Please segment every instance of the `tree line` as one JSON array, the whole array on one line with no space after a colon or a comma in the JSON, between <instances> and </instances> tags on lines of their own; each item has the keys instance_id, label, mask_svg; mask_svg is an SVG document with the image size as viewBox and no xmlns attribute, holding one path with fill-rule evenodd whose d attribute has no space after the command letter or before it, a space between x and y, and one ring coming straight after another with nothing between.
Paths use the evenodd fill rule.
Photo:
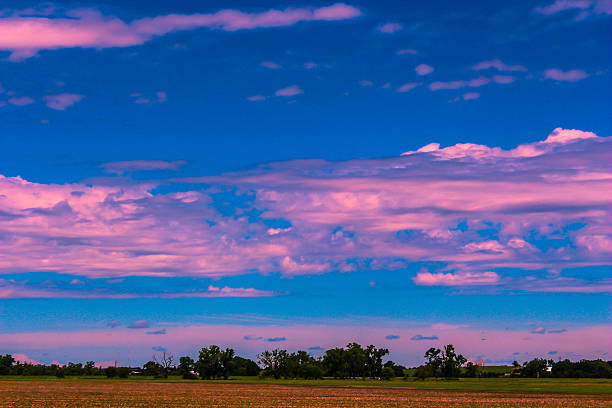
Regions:
<instances>
[{"instance_id":1,"label":"tree line","mask_svg":"<svg viewBox=\"0 0 612 408\"><path fill-rule=\"evenodd\" d=\"M284 378L320 379L325 377L342 379L367 378L387 379L412 376L421 379L432 377L454 378L461 377L490 377L508 375L513 377L600 378L612 378L612 361L594 360L584 360L573 362L569 360L556 361L539 358L521 364L515 361L511 371L507 373L488 371L480 364L475 364L456 352L452 344L441 348L430 348L424 355L426 364L409 369L390 360L383 362L390 350L372 345L364 347L357 343L351 343L346 346L325 350L322 356L316 358L304 350L293 352L281 349L268 350L257 355L257 362L236 355L232 348L223 349L216 345L201 348L196 359L189 356L183 356L176 360L172 354L165 352L155 356L141 367L96 367L94 362L78 363L39 365L18 362L9 354L0 356L0 375L35 376L101 376L125 378L134 375L140 375L164 378L171 376L180 376L185 379L200 379L212 380L240 376L258 376L278 379Z\"/></svg>"}]
</instances>

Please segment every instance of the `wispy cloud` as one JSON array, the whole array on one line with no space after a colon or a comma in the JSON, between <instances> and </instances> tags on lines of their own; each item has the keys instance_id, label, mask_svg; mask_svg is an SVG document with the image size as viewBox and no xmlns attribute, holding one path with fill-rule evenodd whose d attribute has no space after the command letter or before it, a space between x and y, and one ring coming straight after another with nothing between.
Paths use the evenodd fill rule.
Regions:
<instances>
[{"instance_id":1,"label":"wispy cloud","mask_svg":"<svg viewBox=\"0 0 612 408\"><path fill-rule=\"evenodd\" d=\"M257 101L261 101L266 100L266 96L261 94L256 94L258 95L252 95L254 96L247 97L247 100L255 102Z\"/></svg>"},{"instance_id":2,"label":"wispy cloud","mask_svg":"<svg viewBox=\"0 0 612 408\"><path fill-rule=\"evenodd\" d=\"M391 334L386 336L385 335L385 339L390 340L395 340L400 339L400 336L398 335Z\"/></svg>"},{"instance_id":3,"label":"wispy cloud","mask_svg":"<svg viewBox=\"0 0 612 408\"><path fill-rule=\"evenodd\" d=\"M247 288L217 287L210 285L207 290L159 291L150 291L144 292L136 290L117 289L108 287L98 288L85 287L74 289L41 287L25 281L9 281L0 279L0 299L52 298L63 299L124 299L147 298L219 298L224 297L241 298L268 297L281 295L273 291L260 290L253 288ZM114 320L107 323L107 327L117 327L121 325L118 320Z\"/></svg>"},{"instance_id":4,"label":"wispy cloud","mask_svg":"<svg viewBox=\"0 0 612 408\"><path fill-rule=\"evenodd\" d=\"M145 320L138 320L136 321L135 321L129 325L127 327L131 329L139 329L148 328L151 326L150 325L149 321Z\"/></svg>"},{"instance_id":5,"label":"wispy cloud","mask_svg":"<svg viewBox=\"0 0 612 408\"><path fill-rule=\"evenodd\" d=\"M162 329L160 329L151 331L147 331L146 334L149 335L165 335L166 333L166 329L164 328Z\"/></svg>"},{"instance_id":6,"label":"wispy cloud","mask_svg":"<svg viewBox=\"0 0 612 408\"><path fill-rule=\"evenodd\" d=\"M34 99L28 96L24 96L20 97L12 97L8 99L8 103L9 103L16 106L24 106L29 105L34 103L35 101Z\"/></svg>"},{"instance_id":7,"label":"wispy cloud","mask_svg":"<svg viewBox=\"0 0 612 408\"><path fill-rule=\"evenodd\" d=\"M399 87L398 87L396 91L401 93L408 92L420 85L419 83L414 82L410 82L404 84Z\"/></svg>"},{"instance_id":8,"label":"wispy cloud","mask_svg":"<svg viewBox=\"0 0 612 408\"><path fill-rule=\"evenodd\" d=\"M422 76L427 75L433 72L434 70L434 68L433 67L426 64L421 64L417 66L416 65L415 71L417 74Z\"/></svg>"},{"instance_id":9,"label":"wispy cloud","mask_svg":"<svg viewBox=\"0 0 612 408\"><path fill-rule=\"evenodd\" d=\"M26 16L15 15L0 18L0 49L12 52L8 60L19 61L35 56L37 51L79 47L98 49L116 47L127 47L144 44L156 37L175 32L206 28L213 30L233 31L275 27L288 27L301 22L314 21L336 21L356 18L363 14L358 8L342 3L338 3L330 6L315 8L306 7L300 8L273 9L262 12L251 13L228 9L208 14L171 14L139 19L127 22L113 16L107 16L94 9L80 9L69 11L62 17L52 18L48 16Z\"/></svg>"},{"instance_id":10,"label":"wispy cloud","mask_svg":"<svg viewBox=\"0 0 612 408\"><path fill-rule=\"evenodd\" d=\"M413 49L399 49L401 50L397 50L396 53L398 55L414 55L418 54L418 51Z\"/></svg>"},{"instance_id":11,"label":"wispy cloud","mask_svg":"<svg viewBox=\"0 0 612 408\"><path fill-rule=\"evenodd\" d=\"M298 85L293 85L288 87L277 90L275 93L276 96L288 97L295 96L301 94L305 93L304 92Z\"/></svg>"},{"instance_id":12,"label":"wispy cloud","mask_svg":"<svg viewBox=\"0 0 612 408\"><path fill-rule=\"evenodd\" d=\"M112 328L120 326L120 322L117 320L114 320L110 321L106 324L107 326Z\"/></svg>"},{"instance_id":13,"label":"wispy cloud","mask_svg":"<svg viewBox=\"0 0 612 408\"><path fill-rule=\"evenodd\" d=\"M46 106L52 109L57 110L64 110L69 107L72 106L83 99L84 95L75 94L67 93L62 93L64 94L48 95L44 96L43 99L46 103Z\"/></svg>"},{"instance_id":14,"label":"wispy cloud","mask_svg":"<svg viewBox=\"0 0 612 408\"><path fill-rule=\"evenodd\" d=\"M401 23L393 22L389 22L377 27L378 31L382 33L389 34L396 33L394 32L400 31L404 28L402 24Z\"/></svg>"},{"instance_id":15,"label":"wispy cloud","mask_svg":"<svg viewBox=\"0 0 612 408\"><path fill-rule=\"evenodd\" d=\"M103 163L100 167L109 173L113 173L122 174L126 172L143 171L166 170L170 170L174 171L178 170L188 162L181 160L172 161L156 160L132 160L130 161L120 161Z\"/></svg>"},{"instance_id":16,"label":"wispy cloud","mask_svg":"<svg viewBox=\"0 0 612 408\"><path fill-rule=\"evenodd\" d=\"M484 70L488 69L493 68L500 71L517 71L526 72L527 68L522 65L510 65L504 64L501 60L497 59L492 59L494 60L489 60L480 62L474 65L474 70Z\"/></svg>"},{"instance_id":17,"label":"wispy cloud","mask_svg":"<svg viewBox=\"0 0 612 408\"><path fill-rule=\"evenodd\" d=\"M260 63L260 66L271 69L281 69L282 67L282 66L272 61L264 61Z\"/></svg>"},{"instance_id":18,"label":"wispy cloud","mask_svg":"<svg viewBox=\"0 0 612 408\"><path fill-rule=\"evenodd\" d=\"M471 100L476 99L480 97L480 93L476 92L467 92L462 95L462 99L465 100Z\"/></svg>"},{"instance_id":19,"label":"wispy cloud","mask_svg":"<svg viewBox=\"0 0 612 408\"><path fill-rule=\"evenodd\" d=\"M585 72L581 70L575 70L563 71L559 69L549 69L544 72L544 78L559 81L570 82L574 82L579 81L588 77L589 75Z\"/></svg>"},{"instance_id":20,"label":"wispy cloud","mask_svg":"<svg viewBox=\"0 0 612 408\"><path fill-rule=\"evenodd\" d=\"M266 341L269 342L283 342L287 340L286 337L282 336L284 337L277 337L267 338Z\"/></svg>"},{"instance_id":21,"label":"wispy cloud","mask_svg":"<svg viewBox=\"0 0 612 408\"><path fill-rule=\"evenodd\" d=\"M460 286L496 284L500 279L498 274L494 272L475 272L453 273L439 273L419 272L413 280L418 285L425 285L432 286L436 285L449 286Z\"/></svg>"},{"instance_id":22,"label":"wispy cloud","mask_svg":"<svg viewBox=\"0 0 612 408\"><path fill-rule=\"evenodd\" d=\"M442 90L450 90L459 89L467 87L479 87L488 84L491 80L487 78L483 77L480 77L469 80L459 80L443 82L444 81L438 81L434 82L429 85L429 89L433 91Z\"/></svg>"},{"instance_id":23,"label":"wispy cloud","mask_svg":"<svg viewBox=\"0 0 612 408\"><path fill-rule=\"evenodd\" d=\"M437 340L439 339L438 336L433 335L429 336L424 336L420 334L417 334L410 338L410 340L414 341L433 340Z\"/></svg>"},{"instance_id":24,"label":"wispy cloud","mask_svg":"<svg viewBox=\"0 0 612 408\"><path fill-rule=\"evenodd\" d=\"M151 96L146 96L139 92L132 93L131 95L134 99L134 103L144 105L149 105L154 104L163 103L167 102L167 93L164 91L157 91Z\"/></svg>"},{"instance_id":25,"label":"wispy cloud","mask_svg":"<svg viewBox=\"0 0 612 408\"><path fill-rule=\"evenodd\" d=\"M263 340L263 337L261 336L250 335L246 335L242 337L244 338L242 339L249 341L254 341Z\"/></svg>"},{"instance_id":26,"label":"wispy cloud","mask_svg":"<svg viewBox=\"0 0 612 408\"><path fill-rule=\"evenodd\" d=\"M595 2L592 0L557 0L545 6L534 7L534 13L545 15L550 15L569 10L582 10L589 9Z\"/></svg>"}]
</instances>

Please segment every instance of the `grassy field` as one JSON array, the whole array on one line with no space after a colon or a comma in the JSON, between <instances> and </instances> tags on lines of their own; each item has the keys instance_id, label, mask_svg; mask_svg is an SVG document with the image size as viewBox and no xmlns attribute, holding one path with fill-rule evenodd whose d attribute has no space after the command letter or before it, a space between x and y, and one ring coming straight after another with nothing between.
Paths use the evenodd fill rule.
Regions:
<instances>
[{"instance_id":1,"label":"grassy field","mask_svg":"<svg viewBox=\"0 0 612 408\"><path fill-rule=\"evenodd\" d=\"M494 379L447 381L438 380L417 381L397 379L385 382L368 380L321 380L317 381L263 380L244 377L225 381L186 381L178 379L158 380L147 378L130 379L82 378L55 378L1 377L0 382L0 407L216 407L457 407L461 406L486 407L612 407L612 380L532 379Z\"/></svg>"},{"instance_id":2,"label":"grassy field","mask_svg":"<svg viewBox=\"0 0 612 408\"><path fill-rule=\"evenodd\" d=\"M174 407L370 407L374 408L391 407L527 407L609 407L612 403L612 397L608 394L543 393L537 392L417 389L393 387L343 387L325 386L332 381L320 381L317 386L303 386L260 383L181 381L114 380L66 379L42 379L12 380L1 379L0 384L0 407Z\"/></svg>"},{"instance_id":3,"label":"grassy field","mask_svg":"<svg viewBox=\"0 0 612 408\"><path fill-rule=\"evenodd\" d=\"M54 377L35 377L5 376L0 378L0 383L4 381L16 382L47 381L59 381L70 382L79 381L101 383L130 382L141 383L147 382L166 383L177 383L224 384L306 386L343 387L360 387L432 389L449 390L480 391L514 391L537 392L611 394L612 394L612 379L582 379L548 378L537 379L533 378L484 378L480 379L462 378L454 380L434 379L423 380L395 378L389 381L384 381L368 379L347 379L343 380L330 378L321 380L283 379L276 380L271 378L261 379L257 377L233 377L228 380L184 380L179 377L171 377L167 379L156 379L152 377L134 376L127 379L109 379L103 376L83 377L69 377L59 380Z\"/></svg>"}]
</instances>

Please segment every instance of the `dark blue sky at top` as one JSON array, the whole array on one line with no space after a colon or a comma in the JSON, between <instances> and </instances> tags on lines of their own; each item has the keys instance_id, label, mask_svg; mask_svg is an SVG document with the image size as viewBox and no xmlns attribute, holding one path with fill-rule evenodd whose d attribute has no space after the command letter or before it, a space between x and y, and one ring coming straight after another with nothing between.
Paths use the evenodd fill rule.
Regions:
<instances>
[{"instance_id":1,"label":"dark blue sky at top","mask_svg":"<svg viewBox=\"0 0 612 408\"><path fill-rule=\"evenodd\" d=\"M37 99L48 93L70 92L85 95L85 99L65 111L51 111L41 101L25 107L7 105L0 109L0 173L10 176L19 175L31 181L63 183L101 175L98 165L107 161L145 159L187 159L183 175L206 175L249 167L261 162L299 158L342 159L393 156L435 141L445 145L467 142L506 147L543 139L554 127L577 128L608 136L611 132L609 87L610 19L599 16L576 22L571 11L549 16L535 15L532 10L543 2L518 2L514 3L433 1L350 2L366 15L348 21L299 23L289 27L228 32L203 28L166 35L130 48L48 50L20 63L1 62L0 82L8 90ZM221 9L217 2L177 0L172 2L110 1L97 3L57 2L67 9L92 6L126 21L170 13L208 13ZM495 74L494 70L475 72L471 67L478 62L498 58L508 65L525 65L529 73L514 73L522 79L507 85L493 84L473 89L429 91L429 82L460 80ZM260 12L271 8L328 5L334 2L281 2L227 1L221 7ZM543 70L551 68L583 70L591 75L580 82L558 82L541 78ZM299 84L305 94L252 103L245 98L257 94L272 95L276 89ZM133 92L152 97L157 90L167 92L167 102L149 105L134 104ZM390 21L404 24L404 30L391 34L379 33L375 27ZM436 68L432 74L419 78L413 68L423 62ZM424 83L408 93L398 93L393 90L407 81ZM448 102L469 90L482 94L477 100ZM258 65L263 61L274 61L284 67L275 71ZM417 55L395 55L398 49L417 49ZM316 69L304 69L304 62L317 62ZM24 2L8 2L6 7L24 7ZM373 87L359 86L361 80L373 81ZM388 81L394 89L380 89Z\"/></svg>"}]
</instances>

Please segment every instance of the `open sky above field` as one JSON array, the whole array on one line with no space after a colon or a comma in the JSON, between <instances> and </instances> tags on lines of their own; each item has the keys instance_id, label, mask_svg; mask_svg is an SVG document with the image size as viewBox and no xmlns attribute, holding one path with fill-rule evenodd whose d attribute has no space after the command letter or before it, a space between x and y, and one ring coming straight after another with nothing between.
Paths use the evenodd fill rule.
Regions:
<instances>
[{"instance_id":1,"label":"open sky above field","mask_svg":"<svg viewBox=\"0 0 612 408\"><path fill-rule=\"evenodd\" d=\"M267 348L309 349L313 353L354 340L388 347L394 360L411 365L419 363L426 348L452 343L469 358L498 362L535 358L610 358L612 268L612 138L610 70L612 2L608 0L468 1L258 1L132 0L31 2L8 0L0 8L0 351L36 361L112 360L139 365L164 348L180 356L215 342L250 357Z\"/></svg>"}]
</instances>

